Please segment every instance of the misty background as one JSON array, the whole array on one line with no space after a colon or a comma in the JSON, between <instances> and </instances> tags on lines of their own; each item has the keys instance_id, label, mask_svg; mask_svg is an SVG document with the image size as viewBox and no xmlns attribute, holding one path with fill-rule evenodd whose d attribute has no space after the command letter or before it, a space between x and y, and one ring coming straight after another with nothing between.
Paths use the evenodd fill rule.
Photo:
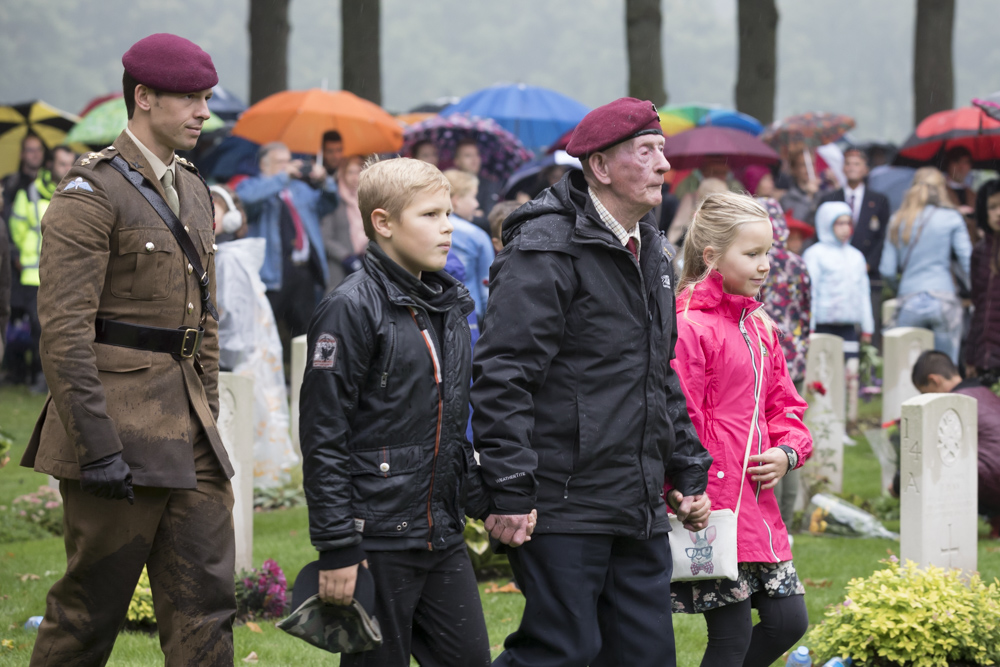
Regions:
<instances>
[{"instance_id":1,"label":"misty background","mask_svg":"<svg viewBox=\"0 0 1000 667\"><path fill-rule=\"evenodd\" d=\"M624 0L381 0L383 102L388 111L399 112L442 96L460 96L497 82L521 82L555 89L593 107L627 94ZM193 40L212 55L223 86L246 100L248 96L248 0L0 0L0 104L39 99L76 114L91 98L121 89L121 55L136 41L154 32L172 32ZM810 110L846 113L857 119L854 139L903 141L913 128L912 79L915 0L779 0L776 118ZM736 0L663 0L663 45L668 103L719 103L733 108L737 68ZM316 87L341 88L340 2L327 0L292 0L290 5L289 86L294 89ZM966 106L971 98L1000 90L1000 4L995 0L957 0L954 36L955 105Z\"/></svg>"}]
</instances>

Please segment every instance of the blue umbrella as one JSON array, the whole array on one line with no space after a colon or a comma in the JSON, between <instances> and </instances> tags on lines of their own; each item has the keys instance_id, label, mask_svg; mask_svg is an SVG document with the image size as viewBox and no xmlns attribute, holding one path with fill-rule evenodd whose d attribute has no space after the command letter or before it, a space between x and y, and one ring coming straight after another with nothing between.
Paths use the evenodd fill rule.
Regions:
<instances>
[{"instance_id":1,"label":"blue umbrella","mask_svg":"<svg viewBox=\"0 0 1000 667\"><path fill-rule=\"evenodd\" d=\"M763 131L763 125L755 118L747 114L733 110L712 108L698 122L698 126L705 126L726 127L741 130L756 136L760 135Z\"/></svg>"},{"instance_id":2,"label":"blue umbrella","mask_svg":"<svg viewBox=\"0 0 1000 667\"><path fill-rule=\"evenodd\" d=\"M536 151L550 145L566 132L576 126L591 109L560 93L544 88L522 84L498 84L470 94L440 112L443 117L457 112L474 116L491 118L518 138L525 147Z\"/></svg>"},{"instance_id":3,"label":"blue umbrella","mask_svg":"<svg viewBox=\"0 0 1000 667\"><path fill-rule=\"evenodd\" d=\"M208 103L209 110L224 120L229 121L235 121L240 114L247 109L247 105L233 94L221 86L217 85L213 87L213 96Z\"/></svg>"},{"instance_id":4,"label":"blue umbrella","mask_svg":"<svg viewBox=\"0 0 1000 667\"><path fill-rule=\"evenodd\" d=\"M254 175L258 173L257 157L259 149L259 145L246 139L235 136L229 136L207 151L195 162L199 170L206 178L221 182L227 181L235 175Z\"/></svg>"},{"instance_id":5,"label":"blue umbrella","mask_svg":"<svg viewBox=\"0 0 1000 667\"><path fill-rule=\"evenodd\" d=\"M580 169L581 164L579 159L571 156L563 150L558 150L551 154L544 154L524 164L508 178L500 194L502 198L512 198L517 191L523 189L527 191L532 189L533 183L541 172L548 167L557 165ZM542 189L537 187L535 192L528 193L533 195Z\"/></svg>"}]
</instances>

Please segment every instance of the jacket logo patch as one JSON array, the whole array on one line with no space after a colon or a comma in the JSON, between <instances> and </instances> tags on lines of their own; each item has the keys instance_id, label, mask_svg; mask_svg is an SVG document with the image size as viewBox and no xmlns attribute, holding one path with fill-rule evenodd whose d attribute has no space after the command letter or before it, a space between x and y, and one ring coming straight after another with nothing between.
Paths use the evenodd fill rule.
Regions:
<instances>
[{"instance_id":1,"label":"jacket logo patch","mask_svg":"<svg viewBox=\"0 0 1000 667\"><path fill-rule=\"evenodd\" d=\"M365 519L354 518L354 523L356 532L363 532L365 525Z\"/></svg>"},{"instance_id":2,"label":"jacket logo patch","mask_svg":"<svg viewBox=\"0 0 1000 667\"><path fill-rule=\"evenodd\" d=\"M671 280L669 274L662 274L661 277L661 282L663 287L668 289L671 288Z\"/></svg>"},{"instance_id":3,"label":"jacket logo patch","mask_svg":"<svg viewBox=\"0 0 1000 667\"><path fill-rule=\"evenodd\" d=\"M92 186L81 177L78 177L67 184L64 188L63 192L67 192L73 190L79 190L87 192L93 192Z\"/></svg>"},{"instance_id":4,"label":"jacket logo patch","mask_svg":"<svg viewBox=\"0 0 1000 667\"><path fill-rule=\"evenodd\" d=\"M326 333L321 334L316 343L312 363L312 367L316 369L332 369L336 363L337 345L337 340L333 335Z\"/></svg>"}]
</instances>

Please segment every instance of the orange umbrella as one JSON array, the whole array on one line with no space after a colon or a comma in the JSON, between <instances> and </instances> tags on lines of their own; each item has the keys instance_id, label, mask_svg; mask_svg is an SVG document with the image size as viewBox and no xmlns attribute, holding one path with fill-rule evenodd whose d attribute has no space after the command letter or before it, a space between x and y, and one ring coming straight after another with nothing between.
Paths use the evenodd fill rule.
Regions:
<instances>
[{"instance_id":1,"label":"orange umbrella","mask_svg":"<svg viewBox=\"0 0 1000 667\"><path fill-rule=\"evenodd\" d=\"M313 154L321 150L322 136L326 131L337 130L342 137L345 156L398 151L403 146L403 128L395 118L378 106L347 91L330 91L312 89L304 91L286 91L274 94L253 105L243 113L233 128L232 133L259 144L277 141L284 143L293 153Z\"/></svg>"},{"instance_id":2,"label":"orange umbrella","mask_svg":"<svg viewBox=\"0 0 1000 667\"><path fill-rule=\"evenodd\" d=\"M405 126L412 125L421 122L437 115L436 113L422 112L408 112L394 115L396 119Z\"/></svg>"}]
</instances>

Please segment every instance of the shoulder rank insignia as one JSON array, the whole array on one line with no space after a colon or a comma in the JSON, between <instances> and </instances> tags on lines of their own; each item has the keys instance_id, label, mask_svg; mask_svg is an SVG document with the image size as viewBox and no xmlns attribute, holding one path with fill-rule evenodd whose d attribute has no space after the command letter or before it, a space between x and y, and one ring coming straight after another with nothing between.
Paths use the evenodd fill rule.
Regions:
<instances>
[{"instance_id":1,"label":"shoulder rank insignia","mask_svg":"<svg viewBox=\"0 0 1000 667\"><path fill-rule=\"evenodd\" d=\"M79 190L89 192L93 192L92 186L81 177L78 177L71 181L64 187L63 192L67 192L73 190Z\"/></svg>"},{"instance_id":2,"label":"shoulder rank insignia","mask_svg":"<svg viewBox=\"0 0 1000 667\"><path fill-rule=\"evenodd\" d=\"M179 164L190 171L197 173L197 169L194 164L189 161L185 158L178 156L175 157L178 164Z\"/></svg>"}]
</instances>

